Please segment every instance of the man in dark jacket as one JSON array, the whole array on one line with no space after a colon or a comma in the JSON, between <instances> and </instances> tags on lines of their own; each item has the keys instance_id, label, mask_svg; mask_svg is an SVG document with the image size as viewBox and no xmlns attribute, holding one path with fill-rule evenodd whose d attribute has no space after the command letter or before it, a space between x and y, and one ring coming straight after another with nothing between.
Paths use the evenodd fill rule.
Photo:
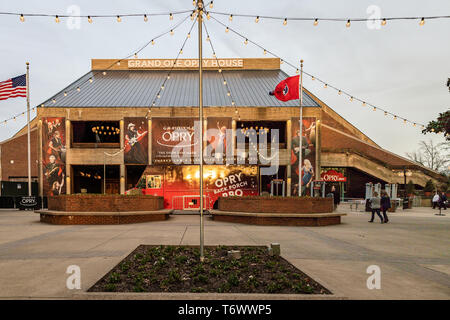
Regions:
<instances>
[{"instance_id":1,"label":"man in dark jacket","mask_svg":"<svg viewBox=\"0 0 450 320\"><path fill-rule=\"evenodd\" d=\"M441 192L440 195L438 205L439 203L439 208L442 209L442 207L445 211L446 210L447 204L446 202L447 200L446 194L443 192Z\"/></svg>"},{"instance_id":2,"label":"man in dark jacket","mask_svg":"<svg viewBox=\"0 0 450 320\"><path fill-rule=\"evenodd\" d=\"M391 202L390 198L386 192L382 190L381 195L381 208L383 215L384 219L384 223L387 223L389 220L386 213L389 208L391 208Z\"/></svg>"}]
</instances>

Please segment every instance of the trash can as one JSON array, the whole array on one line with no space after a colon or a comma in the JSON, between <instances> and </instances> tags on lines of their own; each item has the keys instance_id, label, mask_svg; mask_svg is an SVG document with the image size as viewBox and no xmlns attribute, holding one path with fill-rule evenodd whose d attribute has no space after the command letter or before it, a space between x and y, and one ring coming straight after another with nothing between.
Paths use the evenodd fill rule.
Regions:
<instances>
[{"instance_id":1,"label":"trash can","mask_svg":"<svg viewBox=\"0 0 450 320\"><path fill-rule=\"evenodd\" d=\"M403 200L403 210L408 209L409 209L409 198L407 197L406 196Z\"/></svg>"}]
</instances>

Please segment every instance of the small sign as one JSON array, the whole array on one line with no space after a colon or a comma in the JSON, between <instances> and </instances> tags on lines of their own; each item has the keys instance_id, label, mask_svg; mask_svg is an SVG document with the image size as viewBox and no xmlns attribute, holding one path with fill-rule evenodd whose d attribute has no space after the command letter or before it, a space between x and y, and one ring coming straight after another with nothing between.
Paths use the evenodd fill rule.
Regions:
<instances>
[{"instance_id":1,"label":"small sign","mask_svg":"<svg viewBox=\"0 0 450 320\"><path fill-rule=\"evenodd\" d=\"M329 170L321 174L321 178L323 181L334 182L346 182L347 180L345 176L341 173L334 170Z\"/></svg>"},{"instance_id":2,"label":"small sign","mask_svg":"<svg viewBox=\"0 0 450 320\"><path fill-rule=\"evenodd\" d=\"M19 196L17 203L16 203L18 208L21 210L35 210L40 208L40 205L37 197L35 196L21 196L20 198Z\"/></svg>"}]
</instances>

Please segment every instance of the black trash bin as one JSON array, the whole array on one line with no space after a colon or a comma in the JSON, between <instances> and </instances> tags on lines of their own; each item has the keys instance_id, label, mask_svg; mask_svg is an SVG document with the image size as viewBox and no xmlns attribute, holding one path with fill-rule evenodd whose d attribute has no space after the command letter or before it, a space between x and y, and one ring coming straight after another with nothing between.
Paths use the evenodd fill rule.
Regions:
<instances>
[{"instance_id":1,"label":"black trash bin","mask_svg":"<svg viewBox=\"0 0 450 320\"><path fill-rule=\"evenodd\" d=\"M409 198L407 197L406 196L403 200L403 210L408 209L409 209Z\"/></svg>"}]
</instances>

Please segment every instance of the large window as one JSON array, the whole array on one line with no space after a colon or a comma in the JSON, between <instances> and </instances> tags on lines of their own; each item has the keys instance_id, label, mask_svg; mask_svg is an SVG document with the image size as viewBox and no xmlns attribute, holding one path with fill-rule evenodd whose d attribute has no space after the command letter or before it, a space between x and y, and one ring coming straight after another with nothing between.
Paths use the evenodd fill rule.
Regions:
<instances>
[{"instance_id":1,"label":"large window","mask_svg":"<svg viewBox=\"0 0 450 320\"><path fill-rule=\"evenodd\" d=\"M97 147L116 148L120 147L120 128L119 121L72 121L72 147L76 148L79 147L93 148Z\"/></svg>"},{"instance_id":2,"label":"large window","mask_svg":"<svg viewBox=\"0 0 450 320\"><path fill-rule=\"evenodd\" d=\"M267 143L270 144L274 135L272 130L277 129L279 139L280 149L286 149L286 121L238 121L236 129L236 136L241 135L245 136L246 142L247 144L250 140L249 135L253 134L258 137L262 134L267 136Z\"/></svg>"}]
</instances>

